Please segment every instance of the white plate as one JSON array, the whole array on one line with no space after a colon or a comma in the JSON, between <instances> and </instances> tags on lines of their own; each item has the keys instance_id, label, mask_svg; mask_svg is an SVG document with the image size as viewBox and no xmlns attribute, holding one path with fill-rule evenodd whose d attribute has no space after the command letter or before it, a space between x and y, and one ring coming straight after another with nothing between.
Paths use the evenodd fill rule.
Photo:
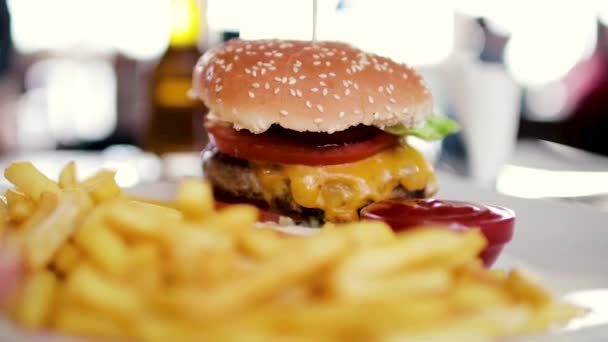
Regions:
<instances>
[{"instance_id":1,"label":"white plate","mask_svg":"<svg viewBox=\"0 0 608 342\"><path fill-rule=\"evenodd\" d=\"M608 341L608 213L587 206L547 200L535 200L511 197L480 188L465 180L452 175L439 173L438 177L440 184L439 198L460 200L505 206L514 209L517 217L514 238L508 245L495 266L499 268L509 268L515 266L533 271L558 295L590 308L592 312L585 318L574 321L566 328L543 337L517 339L517 341L535 342L554 341ZM139 195L166 199L173 198L175 191L175 183L156 183L136 187L130 190Z\"/></svg>"}]
</instances>

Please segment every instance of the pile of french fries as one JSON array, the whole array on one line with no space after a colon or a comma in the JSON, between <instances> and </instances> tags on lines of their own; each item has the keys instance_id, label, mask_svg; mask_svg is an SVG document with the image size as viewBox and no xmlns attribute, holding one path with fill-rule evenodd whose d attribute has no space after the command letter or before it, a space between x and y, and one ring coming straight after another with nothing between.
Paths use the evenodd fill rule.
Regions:
<instances>
[{"instance_id":1,"label":"pile of french fries","mask_svg":"<svg viewBox=\"0 0 608 342\"><path fill-rule=\"evenodd\" d=\"M396 234L381 222L363 222L325 227L320 233L306 237L287 237L276 231L256 226L257 208L237 204L216 211L210 186L206 181L190 179L181 181L174 202L157 202L130 196L118 187L112 171L102 171L83 181L77 179L75 164L70 163L61 173L58 182L49 179L28 162L18 162L5 169L5 177L14 185L0 202L0 230L4 247L17 251L25 272L23 283L11 297L6 309L9 317L25 328L52 331L62 334L107 339L157 341L406 341L469 340L540 332L580 314L579 308L555 301L545 289L519 271L486 270L476 257L486 242L479 232L458 233L431 227Z\"/></svg>"}]
</instances>

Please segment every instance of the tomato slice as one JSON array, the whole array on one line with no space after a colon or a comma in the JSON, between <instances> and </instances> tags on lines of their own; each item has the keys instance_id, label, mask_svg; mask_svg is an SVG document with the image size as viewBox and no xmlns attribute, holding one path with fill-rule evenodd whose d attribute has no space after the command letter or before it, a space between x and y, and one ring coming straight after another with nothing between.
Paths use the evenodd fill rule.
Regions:
<instances>
[{"instance_id":1,"label":"tomato slice","mask_svg":"<svg viewBox=\"0 0 608 342\"><path fill-rule=\"evenodd\" d=\"M386 133L376 127L358 126L344 131L331 134L324 133L300 132L274 127L261 134L254 134L245 130L238 131L230 127L207 121L206 127L213 142L219 151L234 157L267 162L287 164L300 164L313 166L343 164L362 160L386 149L395 146L399 143L397 136Z\"/></svg>"},{"instance_id":2,"label":"tomato slice","mask_svg":"<svg viewBox=\"0 0 608 342\"><path fill-rule=\"evenodd\" d=\"M491 265L496 259L506 243L512 239L515 217L515 213L509 209L495 206L474 204L465 202L434 199L392 199L377 202L361 209L361 219L386 221L395 231L400 231L427 225L444 226L452 230L461 231L473 228L478 228L488 241L488 245L480 256L487 266Z\"/></svg>"}]
</instances>

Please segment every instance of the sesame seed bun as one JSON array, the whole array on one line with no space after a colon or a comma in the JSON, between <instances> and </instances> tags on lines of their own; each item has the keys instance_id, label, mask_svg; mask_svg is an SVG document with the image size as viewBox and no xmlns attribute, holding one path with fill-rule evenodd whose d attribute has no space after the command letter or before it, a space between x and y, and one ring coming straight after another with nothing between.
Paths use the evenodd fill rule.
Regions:
<instances>
[{"instance_id":1,"label":"sesame seed bun","mask_svg":"<svg viewBox=\"0 0 608 342\"><path fill-rule=\"evenodd\" d=\"M361 124L383 127L401 123L410 128L422 124L432 112L432 98L421 76L409 67L386 58L364 52L347 44L332 42L265 40L254 41L232 40L205 53L196 64L193 79L193 94L201 99L210 110L212 119L232 123L235 129L246 129L257 134L266 130L274 123L291 130L331 133Z\"/></svg>"}]
</instances>

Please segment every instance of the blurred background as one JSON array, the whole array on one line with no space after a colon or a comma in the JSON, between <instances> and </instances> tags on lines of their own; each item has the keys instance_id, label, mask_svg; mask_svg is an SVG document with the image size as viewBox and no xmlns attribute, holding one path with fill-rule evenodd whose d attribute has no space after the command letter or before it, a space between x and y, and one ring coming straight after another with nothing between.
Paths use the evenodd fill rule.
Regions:
<instances>
[{"instance_id":1,"label":"blurred background","mask_svg":"<svg viewBox=\"0 0 608 342\"><path fill-rule=\"evenodd\" d=\"M502 192L525 197L581 198L596 203L604 201L608 188L608 1L513 1L483 0L317 0L317 39L341 40L418 68L430 82L438 114L451 116L462 124L463 131L440 144L423 146L441 170L467 176L483 185L496 187ZM201 120L206 109L188 96L192 67L201 53L229 38L312 38L312 0L53 0L0 0L0 157L4 162L16 159L34 159L52 174L69 159L82 160L85 172L101 165L117 168L121 185L200 173L197 153L207 143Z\"/></svg>"}]
</instances>

